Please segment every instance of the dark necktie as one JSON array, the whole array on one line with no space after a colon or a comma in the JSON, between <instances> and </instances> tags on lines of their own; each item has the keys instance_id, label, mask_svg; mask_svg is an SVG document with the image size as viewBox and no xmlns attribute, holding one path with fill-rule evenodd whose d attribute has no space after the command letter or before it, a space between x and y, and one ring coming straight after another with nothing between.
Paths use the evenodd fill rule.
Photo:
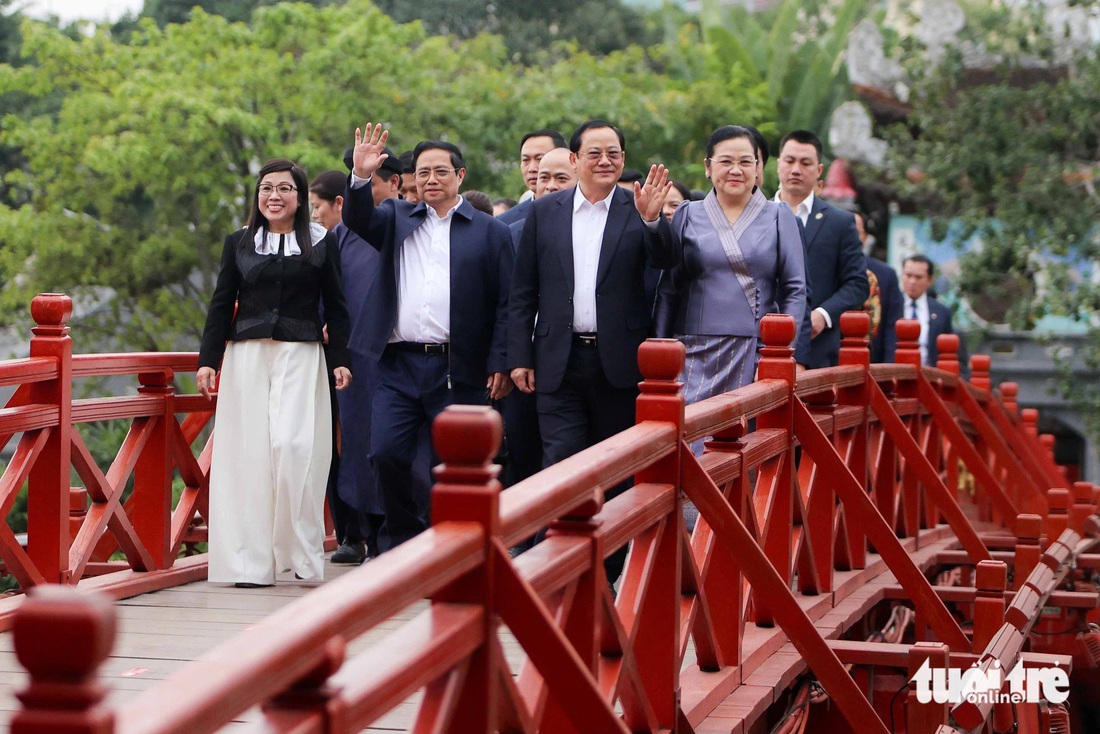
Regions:
<instances>
[{"instance_id":1,"label":"dark necktie","mask_svg":"<svg viewBox=\"0 0 1100 734\"><path fill-rule=\"evenodd\" d=\"M917 305L915 300L910 300L910 309L909 318L913 320L919 320L917 309Z\"/></svg>"}]
</instances>

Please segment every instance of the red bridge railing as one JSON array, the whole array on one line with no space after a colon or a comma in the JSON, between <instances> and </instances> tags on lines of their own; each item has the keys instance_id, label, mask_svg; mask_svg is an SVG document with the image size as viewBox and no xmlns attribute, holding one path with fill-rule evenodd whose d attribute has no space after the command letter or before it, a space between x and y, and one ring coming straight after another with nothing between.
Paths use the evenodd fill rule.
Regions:
<instances>
[{"instance_id":1,"label":"red bridge railing","mask_svg":"<svg viewBox=\"0 0 1100 734\"><path fill-rule=\"evenodd\" d=\"M264 710L256 732L342 732L362 729L417 691L424 691L411 730L449 732L530 732L745 731L777 718L793 729L821 699L831 700L819 725L863 732L891 732L895 709L915 734L1012 715L1002 708L921 704L912 693L895 706L907 678L926 658L936 666L1072 664L1068 654L1039 655L1024 648L1049 599L1083 615L1100 604L1096 590L1061 590L1080 565L1095 565L1096 496L1091 484L1069 489L1035 430L1035 416L1019 415L1012 386L990 391L987 359L974 357L970 384L958 378L957 338L941 337L939 369L920 368L916 322L899 322L899 365L868 365L866 315L844 314L840 366L797 375L789 347L796 326L787 317L767 317L762 327L763 354L755 384L685 408L678 381L684 348L676 341L650 340L638 353L643 375L635 426L501 493L492 461L501 440L500 418L489 409L457 407L444 412L433 429L440 465L428 532L286 607L130 701L107 707L95 670L109 652L114 623L111 608L53 588L27 598L15 623L15 651L32 675L13 732L214 732L254 705ZM347 643L426 598L430 606L360 654L348 658ZM627 542L631 550L616 596L608 589L602 560ZM512 560L507 548L548 524L547 540ZM523 648L524 662L514 671L504 657L501 636L506 629ZM864 639L879 611L906 619ZM684 526L682 504L689 498L702 515L692 534ZM601 491L632 476L634 488L604 504ZM960 492L960 463L973 480L973 498ZM707 452L696 458L688 443L708 435Z\"/></svg>"}]
</instances>

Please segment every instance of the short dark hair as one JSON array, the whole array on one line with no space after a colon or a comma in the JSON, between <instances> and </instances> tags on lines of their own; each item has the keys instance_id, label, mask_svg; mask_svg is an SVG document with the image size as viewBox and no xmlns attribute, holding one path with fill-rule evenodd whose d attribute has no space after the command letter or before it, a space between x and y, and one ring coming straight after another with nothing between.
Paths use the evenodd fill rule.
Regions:
<instances>
[{"instance_id":1,"label":"short dark hair","mask_svg":"<svg viewBox=\"0 0 1100 734\"><path fill-rule=\"evenodd\" d=\"M556 130L550 129L540 129L526 133L521 139L520 146L521 151L523 146L529 139L541 137L547 137L551 139L555 147L566 147L566 142L563 135Z\"/></svg>"},{"instance_id":2,"label":"short dark hair","mask_svg":"<svg viewBox=\"0 0 1100 734\"><path fill-rule=\"evenodd\" d=\"M259 185L268 174L276 172L289 171L296 187L297 209L293 218L294 231L302 256L308 258L313 247L310 232L310 212L308 198L308 178L306 170L291 160L279 158L267 161L258 172L252 202L252 207L246 227L246 235L241 241L241 247L249 247L259 230L268 230L268 221L258 207Z\"/></svg>"},{"instance_id":3,"label":"short dark hair","mask_svg":"<svg viewBox=\"0 0 1100 734\"><path fill-rule=\"evenodd\" d=\"M335 202L337 196L343 196L345 191L346 175L337 170L328 170L317 175L309 187L309 191L320 198L330 202Z\"/></svg>"},{"instance_id":4,"label":"short dark hair","mask_svg":"<svg viewBox=\"0 0 1100 734\"><path fill-rule=\"evenodd\" d=\"M788 141L793 140L798 143L812 145L815 149L820 164L823 160L823 146L821 141L815 133L807 130L795 130L786 134L780 141L779 150L780 154Z\"/></svg>"},{"instance_id":5,"label":"short dark hair","mask_svg":"<svg viewBox=\"0 0 1100 734\"><path fill-rule=\"evenodd\" d=\"M686 185L676 180L669 180L672 185L680 194L685 200L691 200L691 192Z\"/></svg>"},{"instance_id":6,"label":"short dark hair","mask_svg":"<svg viewBox=\"0 0 1100 734\"><path fill-rule=\"evenodd\" d=\"M750 132L756 144L758 157L760 158L763 165L766 165L770 158L770 149L766 138L756 127L749 125L742 126Z\"/></svg>"},{"instance_id":7,"label":"short dark hair","mask_svg":"<svg viewBox=\"0 0 1100 734\"><path fill-rule=\"evenodd\" d=\"M493 217L493 208L492 203L488 195L478 190L468 190L461 195L476 209Z\"/></svg>"},{"instance_id":8,"label":"short dark hair","mask_svg":"<svg viewBox=\"0 0 1100 734\"><path fill-rule=\"evenodd\" d=\"M498 197L491 202L494 207L498 205L504 206L508 209L514 208L517 204L516 200L506 197Z\"/></svg>"},{"instance_id":9,"label":"short dark hair","mask_svg":"<svg viewBox=\"0 0 1100 734\"><path fill-rule=\"evenodd\" d=\"M935 272L935 265L928 257L922 254L913 254L903 259L903 265L908 262L914 262L926 264L928 269L928 277L930 278L934 276Z\"/></svg>"},{"instance_id":10,"label":"short dark hair","mask_svg":"<svg viewBox=\"0 0 1100 734\"><path fill-rule=\"evenodd\" d=\"M443 141L433 140L425 140L417 144L413 150L412 155L412 171L406 170L406 172L414 172L419 158L423 153L429 150L443 150L449 154L452 166L456 169L464 169L465 167L460 149L455 144Z\"/></svg>"},{"instance_id":11,"label":"short dark hair","mask_svg":"<svg viewBox=\"0 0 1100 734\"><path fill-rule=\"evenodd\" d=\"M619 177L618 181L622 183L631 183L644 181L644 176L641 171L634 169L623 169Z\"/></svg>"},{"instance_id":12,"label":"short dark hair","mask_svg":"<svg viewBox=\"0 0 1100 734\"><path fill-rule=\"evenodd\" d=\"M759 148L756 139L748 128L742 126L732 125L727 125L718 128L712 132L707 141L706 152L706 156L708 159L713 156L715 148L718 144L727 140L742 138L746 138L752 146L755 155L759 158Z\"/></svg>"},{"instance_id":13,"label":"short dark hair","mask_svg":"<svg viewBox=\"0 0 1100 734\"><path fill-rule=\"evenodd\" d=\"M403 153L398 157L402 165L402 173L410 174L415 173L414 157L412 149Z\"/></svg>"},{"instance_id":14,"label":"short dark hair","mask_svg":"<svg viewBox=\"0 0 1100 734\"><path fill-rule=\"evenodd\" d=\"M598 119L593 119L583 123L575 130L570 139L569 144L569 150L575 154L579 152L582 137L585 132L594 129L608 128L613 130L617 135L621 149L625 152L626 148L625 143L625 138L622 131L619 128L604 120Z\"/></svg>"}]
</instances>

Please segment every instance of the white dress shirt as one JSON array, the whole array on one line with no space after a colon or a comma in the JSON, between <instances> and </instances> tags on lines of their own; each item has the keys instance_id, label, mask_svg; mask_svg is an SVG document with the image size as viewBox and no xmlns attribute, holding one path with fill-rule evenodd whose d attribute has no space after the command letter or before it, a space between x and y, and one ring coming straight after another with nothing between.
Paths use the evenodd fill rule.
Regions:
<instances>
[{"instance_id":1,"label":"white dress shirt","mask_svg":"<svg viewBox=\"0 0 1100 734\"><path fill-rule=\"evenodd\" d=\"M903 293L904 305L903 318L908 319L912 318L913 306L916 305L916 318L920 321L921 329L919 339L919 348L921 356L921 365L934 366L928 364L928 346L930 313L927 294L923 294L915 301Z\"/></svg>"},{"instance_id":2,"label":"white dress shirt","mask_svg":"<svg viewBox=\"0 0 1100 734\"><path fill-rule=\"evenodd\" d=\"M432 206L426 206L427 214L425 221L408 236L396 253L397 285L397 317L394 330L388 342L448 343L450 333L450 231L454 213L462 202L461 197L458 203L441 218ZM368 185L370 180L351 175L352 188Z\"/></svg>"},{"instance_id":3,"label":"white dress shirt","mask_svg":"<svg viewBox=\"0 0 1100 734\"><path fill-rule=\"evenodd\" d=\"M574 273L573 314L573 331L580 333L593 333L597 331L596 294L596 280L601 249L610 205L615 193L614 187L606 198L595 203L589 202L578 185L575 189L573 205L572 238Z\"/></svg>"}]
</instances>

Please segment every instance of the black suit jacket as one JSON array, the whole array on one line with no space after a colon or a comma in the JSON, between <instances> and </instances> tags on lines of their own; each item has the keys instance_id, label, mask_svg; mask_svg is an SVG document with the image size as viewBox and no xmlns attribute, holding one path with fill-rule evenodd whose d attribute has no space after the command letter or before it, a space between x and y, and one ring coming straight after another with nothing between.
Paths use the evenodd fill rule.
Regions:
<instances>
[{"instance_id":1,"label":"black suit jacket","mask_svg":"<svg viewBox=\"0 0 1100 734\"><path fill-rule=\"evenodd\" d=\"M895 327L897 320L902 316L903 300L896 272L882 261L872 257L866 257L867 270L873 274L877 282L877 288L873 288L870 297L872 301L877 294L879 302L879 323L876 331L870 342L870 362L875 363L894 363L897 341Z\"/></svg>"},{"instance_id":2,"label":"black suit jacket","mask_svg":"<svg viewBox=\"0 0 1100 734\"><path fill-rule=\"evenodd\" d=\"M484 387L488 374L505 370L507 302L514 259L508 227L492 217L476 210L463 198L450 225L450 376L466 386ZM342 214L344 224L380 252L380 271L376 286L366 296L351 338L354 350L378 361L393 333L397 318L397 252L407 237L427 219L426 205L390 199L375 207L370 185L351 188L349 177Z\"/></svg>"},{"instance_id":3,"label":"black suit jacket","mask_svg":"<svg viewBox=\"0 0 1100 734\"><path fill-rule=\"evenodd\" d=\"M805 238L807 253L807 272L810 282L809 311L821 307L829 314L833 325L812 340L808 358L803 349L796 349L796 359L812 369L837 365L841 337L839 320L842 313L851 310L862 310L869 292L865 261L852 214L828 204L816 196L805 227Z\"/></svg>"},{"instance_id":4,"label":"black suit jacket","mask_svg":"<svg viewBox=\"0 0 1100 734\"><path fill-rule=\"evenodd\" d=\"M543 197L534 202L527 215L517 255L509 307L508 367L534 368L536 391L553 393L561 384L572 347L574 276L572 225L575 186ZM611 385L622 388L634 386L643 378L637 365L637 349L650 333L652 302L646 297L646 266L662 269L678 266L682 255L666 219L660 216L653 230L641 220L630 192L616 188L609 210L597 268L596 295L598 350L603 371Z\"/></svg>"},{"instance_id":5,"label":"black suit jacket","mask_svg":"<svg viewBox=\"0 0 1100 734\"><path fill-rule=\"evenodd\" d=\"M220 369L226 341L269 338L281 341L322 341L321 302L328 327L329 342L325 347L328 368L351 367L351 356L347 348L350 326L347 308L342 286L339 252L335 236L330 233L312 247L309 256L258 255L252 242L243 242L247 230L241 229L224 239L220 270L208 312L199 352L199 366Z\"/></svg>"}]
</instances>

